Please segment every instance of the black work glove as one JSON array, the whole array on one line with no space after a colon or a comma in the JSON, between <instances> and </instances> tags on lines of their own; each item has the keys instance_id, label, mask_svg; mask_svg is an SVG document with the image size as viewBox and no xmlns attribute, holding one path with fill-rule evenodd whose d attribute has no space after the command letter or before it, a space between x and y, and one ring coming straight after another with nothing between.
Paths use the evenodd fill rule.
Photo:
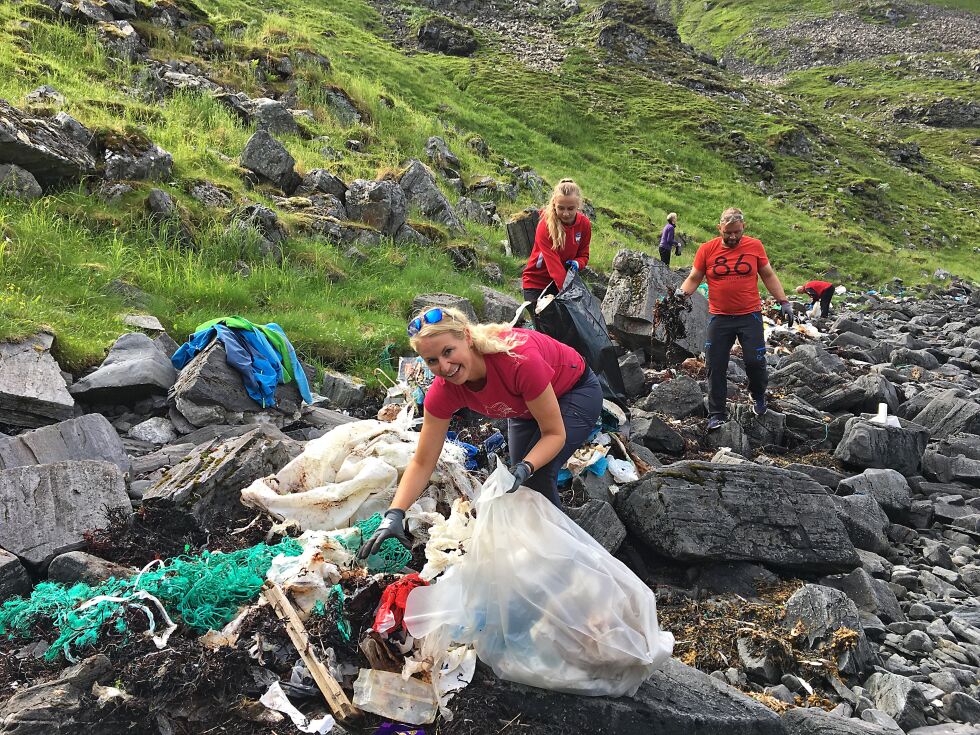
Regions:
<instances>
[{"instance_id":1,"label":"black work glove","mask_svg":"<svg viewBox=\"0 0 980 735\"><path fill-rule=\"evenodd\" d=\"M787 301L781 303L780 307L786 324L788 327L792 327L794 323L794 313L792 304Z\"/></svg>"},{"instance_id":2,"label":"black work glove","mask_svg":"<svg viewBox=\"0 0 980 735\"><path fill-rule=\"evenodd\" d=\"M533 471L529 463L523 461L512 467L510 472L514 479L513 485L507 492L513 492L526 483Z\"/></svg>"},{"instance_id":3,"label":"black work glove","mask_svg":"<svg viewBox=\"0 0 980 735\"><path fill-rule=\"evenodd\" d=\"M396 538L406 549L411 550L411 542L404 527L405 511L395 508L387 510L381 523L378 528L361 546L356 556L362 560L378 552L383 542L389 538Z\"/></svg>"}]
</instances>

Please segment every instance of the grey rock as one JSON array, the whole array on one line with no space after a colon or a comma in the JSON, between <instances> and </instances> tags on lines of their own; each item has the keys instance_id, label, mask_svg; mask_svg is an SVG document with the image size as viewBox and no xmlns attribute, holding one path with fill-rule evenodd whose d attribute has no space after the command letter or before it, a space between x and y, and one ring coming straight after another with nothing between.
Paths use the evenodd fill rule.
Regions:
<instances>
[{"instance_id":1,"label":"grey rock","mask_svg":"<svg viewBox=\"0 0 980 735\"><path fill-rule=\"evenodd\" d=\"M259 428L232 440L224 441L216 439L209 443L199 446L142 496L145 503L162 500L190 513L204 524L214 518L230 519L240 515L244 508L241 504L241 490L257 479L274 474L298 454L299 450L293 442L269 437L263 429Z\"/></svg>"},{"instance_id":2,"label":"grey rock","mask_svg":"<svg viewBox=\"0 0 980 735\"><path fill-rule=\"evenodd\" d=\"M893 718L880 710L870 708L862 711L861 715L861 719L878 727L880 732L888 733L890 735L904 735L903 731L898 725Z\"/></svg>"},{"instance_id":3,"label":"grey rock","mask_svg":"<svg viewBox=\"0 0 980 735\"><path fill-rule=\"evenodd\" d=\"M837 509L838 517L844 526L850 539L855 547L882 554L888 553L891 547L886 534L886 530L889 522L887 516L871 495L852 495L843 497L834 497L833 501Z\"/></svg>"},{"instance_id":4,"label":"grey rock","mask_svg":"<svg viewBox=\"0 0 980 735\"><path fill-rule=\"evenodd\" d=\"M444 225L452 231L461 233L465 229L455 210L443 193L439 190L434 176L430 170L420 161L412 159L399 178L399 185L410 203L418 208L422 215Z\"/></svg>"},{"instance_id":5,"label":"grey rock","mask_svg":"<svg viewBox=\"0 0 980 735\"><path fill-rule=\"evenodd\" d=\"M830 468L796 463L791 463L784 468L790 471L800 472L809 476L813 479L831 490L836 490L839 483L844 478L843 474Z\"/></svg>"},{"instance_id":6,"label":"grey rock","mask_svg":"<svg viewBox=\"0 0 980 735\"><path fill-rule=\"evenodd\" d=\"M615 698L568 695L497 679L479 670L473 683L454 700L464 709L467 696L489 697L500 711L522 711L521 720L529 732L551 735L576 731L598 733L597 723L602 722L601 731L621 735L649 735L653 733L685 733L689 735L785 735L778 715L741 692L675 659L669 659L664 666L643 683L635 695Z\"/></svg>"},{"instance_id":7,"label":"grey rock","mask_svg":"<svg viewBox=\"0 0 980 735\"><path fill-rule=\"evenodd\" d=\"M655 414L634 409L631 414L631 438L655 452L664 452L672 454L681 454L686 446L683 437Z\"/></svg>"},{"instance_id":8,"label":"grey rock","mask_svg":"<svg viewBox=\"0 0 980 735\"><path fill-rule=\"evenodd\" d=\"M635 353L631 352L619 359L619 365L623 380L625 390L627 398L633 398L643 394L645 385L645 376L640 361Z\"/></svg>"},{"instance_id":9,"label":"grey rock","mask_svg":"<svg viewBox=\"0 0 980 735\"><path fill-rule=\"evenodd\" d=\"M54 339L50 334L41 333L19 343L0 343L0 423L28 428L41 426L70 418L74 415L75 403L59 367L50 352Z\"/></svg>"},{"instance_id":10,"label":"grey rock","mask_svg":"<svg viewBox=\"0 0 980 735\"><path fill-rule=\"evenodd\" d=\"M894 565L886 559L871 551L858 548L857 552L861 561L861 567L874 577L884 579L890 579Z\"/></svg>"},{"instance_id":11,"label":"grey rock","mask_svg":"<svg viewBox=\"0 0 980 735\"><path fill-rule=\"evenodd\" d=\"M824 488L803 475L753 464L726 465L685 461L655 469L637 481L622 486L615 499L616 510L630 532L659 553L683 561L757 561L781 568L831 572L846 571L859 565L859 559L834 509L832 498ZM755 511L761 507L768 509L764 515Z\"/></svg>"},{"instance_id":12,"label":"grey rock","mask_svg":"<svg viewBox=\"0 0 980 735\"><path fill-rule=\"evenodd\" d=\"M729 420L718 430L711 432L706 439L706 444L710 447L721 450L727 448L742 456L748 456L752 454L752 446L743 428L742 424L735 420Z\"/></svg>"},{"instance_id":13,"label":"grey rock","mask_svg":"<svg viewBox=\"0 0 980 735\"><path fill-rule=\"evenodd\" d=\"M83 532L107 526L109 511L131 512L130 500L126 494L123 474L116 465L99 461L66 461L50 464L18 467L0 471L0 509L5 520L0 526L0 546L33 565L43 566L58 554L78 548L84 543Z\"/></svg>"},{"instance_id":14,"label":"grey rock","mask_svg":"<svg viewBox=\"0 0 980 735\"><path fill-rule=\"evenodd\" d=\"M483 309L483 322L509 324L514 318L520 305L518 301L509 295L488 287L480 286L479 289L484 298Z\"/></svg>"},{"instance_id":15,"label":"grey rock","mask_svg":"<svg viewBox=\"0 0 980 735\"><path fill-rule=\"evenodd\" d=\"M866 398L864 388L838 372L827 369L820 360L790 359L809 345L805 345L795 350L770 377L770 388L778 390L786 394L792 394L799 400L821 411L832 411L851 410L862 404ZM813 351L808 351L802 355L810 355Z\"/></svg>"},{"instance_id":16,"label":"grey rock","mask_svg":"<svg viewBox=\"0 0 980 735\"><path fill-rule=\"evenodd\" d=\"M914 475L918 471L929 437L929 430L915 423L903 422L901 427L891 427L873 423L863 417L854 417L847 421L844 435L833 455L848 467L862 468L893 469L906 476Z\"/></svg>"},{"instance_id":17,"label":"grey rock","mask_svg":"<svg viewBox=\"0 0 980 735\"><path fill-rule=\"evenodd\" d=\"M449 55L465 57L475 52L478 46L474 31L470 28L442 16L432 16L424 21L419 27L417 36L419 47L427 51L442 53Z\"/></svg>"},{"instance_id":18,"label":"grey rock","mask_svg":"<svg viewBox=\"0 0 980 735\"><path fill-rule=\"evenodd\" d=\"M949 483L957 481L963 481L975 486L980 486L980 460L970 458L960 455L948 456L928 448L924 454L922 468L925 475L932 478L941 483Z\"/></svg>"},{"instance_id":19,"label":"grey rock","mask_svg":"<svg viewBox=\"0 0 980 735\"><path fill-rule=\"evenodd\" d=\"M906 348L900 348L891 352L890 357L892 364L897 366L912 365L918 366L930 370L934 370L939 367L940 363L935 356L925 350L914 350Z\"/></svg>"},{"instance_id":20,"label":"grey rock","mask_svg":"<svg viewBox=\"0 0 980 735\"><path fill-rule=\"evenodd\" d=\"M770 409L762 416L755 415L752 407L745 404L737 404L733 407L732 414L733 418L741 427L743 433L751 448L777 447L782 446L785 428L785 416L781 413Z\"/></svg>"},{"instance_id":21,"label":"grey rock","mask_svg":"<svg viewBox=\"0 0 980 735\"><path fill-rule=\"evenodd\" d=\"M158 318L150 315L134 314L130 314L123 317L123 323L129 326L135 327L146 331L163 333L165 330Z\"/></svg>"},{"instance_id":22,"label":"grey rock","mask_svg":"<svg viewBox=\"0 0 980 735\"><path fill-rule=\"evenodd\" d=\"M152 188L147 196L146 203L147 209L156 221L167 221L173 219L178 216L178 209L176 203L169 193L157 188Z\"/></svg>"},{"instance_id":23,"label":"grey rock","mask_svg":"<svg viewBox=\"0 0 980 735\"><path fill-rule=\"evenodd\" d=\"M89 414L78 418L43 427L12 437L0 436L0 469L9 469L15 467L59 462L67 460L98 460L110 462L116 465L124 472L129 472L130 461L122 442L113 427L102 414Z\"/></svg>"},{"instance_id":24,"label":"grey rock","mask_svg":"<svg viewBox=\"0 0 980 735\"><path fill-rule=\"evenodd\" d=\"M350 376L329 371L325 371L321 391L328 404L336 408L347 409L361 405L366 400L367 392L366 385Z\"/></svg>"},{"instance_id":25,"label":"grey rock","mask_svg":"<svg viewBox=\"0 0 980 735\"><path fill-rule=\"evenodd\" d=\"M232 200L229 194L211 182L203 181L193 185L190 190L190 195L206 207L210 209L219 209L228 207L232 204Z\"/></svg>"},{"instance_id":26,"label":"grey rock","mask_svg":"<svg viewBox=\"0 0 980 735\"><path fill-rule=\"evenodd\" d=\"M571 518L611 554L615 554L625 539L627 534L626 528L619 519L610 503L600 500L590 498L583 506L576 508L564 508L566 514Z\"/></svg>"},{"instance_id":27,"label":"grey rock","mask_svg":"<svg viewBox=\"0 0 980 735\"><path fill-rule=\"evenodd\" d=\"M837 333L843 333L847 332L859 335L868 338L874 338L876 335L876 329L870 325L850 317L840 317L832 325L830 331Z\"/></svg>"},{"instance_id":28,"label":"grey rock","mask_svg":"<svg viewBox=\"0 0 980 735\"><path fill-rule=\"evenodd\" d=\"M927 724L925 716L926 700L913 681L906 677L886 672L879 672L871 675L865 684L865 689L877 708L883 711L894 719L904 731Z\"/></svg>"},{"instance_id":29,"label":"grey rock","mask_svg":"<svg viewBox=\"0 0 980 735\"><path fill-rule=\"evenodd\" d=\"M337 88L327 88L323 91L327 104L327 106L332 115L342 124L349 127L354 125L362 121L362 115L354 101L344 90Z\"/></svg>"},{"instance_id":30,"label":"grey rock","mask_svg":"<svg viewBox=\"0 0 980 735\"><path fill-rule=\"evenodd\" d=\"M279 101L267 98L258 98L250 100L245 106L251 113L251 119L258 130L265 130L274 135L294 135L299 134L300 128L289 109Z\"/></svg>"},{"instance_id":31,"label":"grey rock","mask_svg":"<svg viewBox=\"0 0 980 735\"><path fill-rule=\"evenodd\" d=\"M109 351L106 358L98 369L75 382L69 390L76 399L88 402L132 403L155 394L165 394L175 383L177 372L167 358L147 335L133 332L120 336Z\"/></svg>"},{"instance_id":32,"label":"grey rock","mask_svg":"<svg viewBox=\"0 0 980 735\"><path fill-rule=\"evenodd\" d=\"M681 374L671 380L657 384L646 397L637 402L637 407L645 411L660 413L679 419L687 418L693 416L701 416L705 414L704 401L704 395L698 383L687 375Z\"/></svg>"},{"instance_id":33,"label":"grey rock","mask_svg":"<svg viewBox=\"0 0 980 735\"><path fill-rule=\"evenodd\" d=\"M66 102L65 96L55 88L48 84L44 84L25 95L25 102L29 108L33 109L38 108L62 108Z\"/></svg>"},{"instance_id":34,"label":"grey rock","mask_svg":"<svg viewBox=\"0 0 980 735\"><path fill-rule=\"evenodd\" d=\"M980 722L980 701L970 696L964 692L953 692L943 696L944 713L951 719L955 721L974 724Z\"/></svg>"},{"instance_id":35,"label":"grey rock","mask_svg":"<svg viewBox=\"0 0 980 735\"><path fill-rule=\"evenodd\" d=\"M895 414L901 402L897 391L894 385L881 375L870 373L859 378L855 383L863 389L865 394L864 401L856 407L863 412L877 413L879 403L886 403L890 414Z\"/></svg>"},{"instance_id":36,"label":"grey rock","mask_svg":"<svg viewBox=\"0 0 980 735\"><path fill-rule=\"evenodd\" d=\"M126 20L114 21L99 23L96 28L96 32L99 43L111 54L127 62L134 62L145 52L146 48L141 38L134 27Z\"/></svg>"},{"instance_id":37,"label":"grey rock","mask_svg":"<svg viewBox=\"0 0 980 735\"><path fill-rule=\"evenodd\" d=\"M352 219L366 224L389 236L395 236L406 221L407 211L407 200L403 191L396 182L388 181L371 181L356 179L351 184L346 196L346 201L349 214Z\"/></svg>"},{"instance_id":38,"label":"grey rock","mask_svg":"<svg viewBox=\"0 0 980 735\"><path fill-rule=\"evenodd\" d=\"M438 170L454 169L458 172L461 166L459 159L449 149L444 139L438 136L432 136L427 140L425 148L426 154Z\"/></svg>"},{"instance_id":39,"label":"grey rock","mask_svg":"<svg viewBox=\"0 0 980 735\"><path fill-rule=\"evenodd\" d=\"M52 119L63 133L73 139L83 147L88 148L93 141L93 133L87 128L67 113L62 111L56 114Z\"/></svg>"},{"instance_id":40,"label":"grey rock","mask_svg":"<svg viewBox=\"0 0 980 735\"><path fill-rule=\"evenodd\" d=\"M118 150L105 150L105 178L110 181L133 180L165 180L170 178L173 168L173 158L171 154L158 146L151 143L147 146L139 148L135 147Z\"/></svg>"},{"instance_id":41,"label":"grey rock","mask_svg":"<svg viewBox=\"0 0 980 735\"><path fill-rule=\"evenodd\" d=\"M846 478L840 482L837 492L841 495L852 494L862 494L872 496L886 513L893 517L900 518L910 509L912 500L911 489L908 482L903 475L893 469L867 469L862 474Z\"/></svg>"},{"instance_id":42,"label":"grey rock","mask_svg":"<svg viewBox=\"0 0 980 735\"><path fill-rule=\"evenodd\" d=\"M786 735L894 735L891 731L857 719L836 716L816 707L794 708L787 711L782 717Z\"/></svg>"},{"instance_id":43,"label":"grey rock","mask_svg":"<svg viewBox=\"0 0 980 735\"><path fill-rule=\"evenodd\" d=\"M758 598L761 586L776 584L780 578L762 566L745 562L733 562L709 565L700 569L697 574L697 580L694 586L697 591L712 594L736 594L748 599Z\"/></svg>"},{"instance_id":44,"label":"grey rock","mask_svg":"<svg viewBox=\"0 0 980 735\"><path fill-rule=\"evenodd\" d=\"M295 161L283 144L265 130L257 130L245 145L240 157L240 162L242 166L277 186L290 195L299 185L299 176L294 172Z\"/></svg>"},{"instance_id":45,"label":"grey rock","mask_svg":"<svg viewBox=\"0 0 980 735\"><path fill-rule=\"evenodd\" d=\"M28 171L14 164L0 164L0 198L9 197L26 200L31 200L39 198L43 195L43 190L33 175Z\"/></svg>"},{"instance_id":46,"label":"grey rock","mask_svg":"<svg viewBox=\"0 0 980 735\"><path fill-rule=\"evenodd\" d=\"M907 735L980 735L980 726L950 723L916 728L908 731Z\"/></svg>"},{"instance_id":47,"label":"grey rock","mask_svg":"<svg viewBox=\"0 0 980 735\"><path fill-rule=\"evenodd\" d=\"M806 343L797 347L786 357L780 362L779 367L781 369L793 364L800 363L807 365L815 372L821 374L840 374L846 372L845 362L816 343Z\"/></svg>"},{"instance_id":48,"label":"grey rock","mask_svg":"<svg viewBox=\"0 0 980 735\"><path fill-rule=\"evenodd\" d=\"M669 346L673 356L691 356L702 352L707 332L708 313L706 299L696 291L689 299L693 309L689 312L682 312L681 320L687 333L671 346L666 345L663 326L654 327L653 314L657 300L674 292L684 278L650 256L637 251L621 250L615 256L607 290L602 302L602 313L611 333L623 345L630 349L648 349L659 359L665 358Z\"/></svg>"},{"instance_id":49,"label":"grey rock","mask_svg":"<svg viewBox=\"0 0 980 735\"><path fill-rule=\"evenodd\" d=\"M91 152L75 138L65 134L56 121L35 118L16 109L3 100L0 100L0 161L9 164L14 164L30 172L42 187L68 180L77 180L95 172L96 162Z\"/></svg>"},{"instance_id":50,"label":"grey rock","mask_svg":"<svg viewBox=\"0 0 980 735\"><path fill-rule=\"evenodd\" d=\"M460 218L486 225L501 225L500 217L496 214L496 206L491 202L486 203L462 196L457 202L454 209Z\"/></svg>"},{"instance_id":51,"label":"grey rock","mask_svg":"<svg viewBox=\"0 0 980 735\"><path fill-rule=\"evenodd\" d=\"M943 438L958 433L966 433L975 434L980 433L980 405L975 401L958 398L956 390L950 389L941 393L936 397L917 414L915 418L916 422L929 430L933 438Z\"/></svg>"},{"instance_id":52,"label":"grey rock","mask_svg":"<svg viewBox=\"0 0 980 735\"><path fill-rule=\"evenodd\" d=\"M750 679L766 684L771 684L779 681L782 674L780 667L776 661L762 652L757 651L751 639L746 637L739 637L736 642L737 651L742 668Z\"/></svg>"},{"instance_id":53,"label":"grey rock","mask_svg":"<svg viewBox=\"0 0 980 735\"><path fill-rule=\"evenodd\" d=\"M895 594L886 582L872 578L864 569L858 568L847 574L827 576L821 579L821 584L843 591L855 604L859 610L870 613L886 622L894 622L905 621L906 617L902 611Z\"/></svg>"},{"instance_id":54,"label":"grey rock","mask_svg":"<svg viewBox=\"0 0 980 735\"><path fill-rule=\"evenodd\" d=\"M43 734L74 735L92 731L91 726L81 724L87 709L91 707L93 684L112 670L112 665L106 655L98 654L62 671L56 678L16 691L0 710L0 735L39 735Z\"/></svg>"},{"instance_id":55,"label":"grey rock","mask_svg":"<svg viewBox=\"0 0 980 735\"><path fill-rule=\"evenodd\" d=\"M877 657L864 632L856 606L843 592L823 585L806 584L794 593L787 602L785 614L782 624L787 630L793 630L799 623L810 647L819 643L829 641L837 630L844 628L858 632L858 637L853 647L841 652L837 662L840 670L847 674L858 674L876 664Z\"/></svg>"},{"instance_id":56,"label":"grey rock","mask_svg":"<svg viewBox=\"0 0 980 735\"><path fill-rule=\"evenodd\" d=\"M323 169L313 169L304 176L300 187L297 192L301 194L321 193L330 194L338 198L341 202L345 201L348 188L344 182L337 176Z\"/></svg>"},{"instance_id":57,"label":"grey rock","mask_svg":"<svg viewBox=\"0 0 980 735\"><path fill-rule=\"evenodd\" d=\"M69 586L77 582L82 582L94 586L112 577L122 580L127 579L136 574L137 570L126 566L107 561L91 554L80 551L72 551L55 557L51 562L48 568L48 581L59 582Z\"/></svg>"},{"instance_id":58,"label":"grey rock","mask_svg":"<svg viewBox=\"0 0 980 735\"><path fill-rule=\"evenodd\" d=\"M412 302L409 317L413 317L425 310L435 307L456 309L462 312L471 322L475 323L479 321L471 302L467 298L445 293L430 293L416 296Z\"/></svg>"},{"instance_id":59,"label":"grey rock","mask_svg":"<svg viewBox=\"0 0 980 735\"><path fill-rule=\"evenodd\" d=\"M140 423L131 428L127 435L132 438L155 444L167 444L172 442L177 438L178 434L170 420L162 417L154 417Z\"/></svg>"},{"instance_id":60,"label":"grey rock","mask_svg":"<svg viewBox=\"0 0 980 735\"><path fill-rule=\"evenodd\" d=\"M302 399L294 382L277 386L275 396L276 405L263 408L247 394L239 372L228 365L224 348L219 340L215 340L182 369L174 386L171 396L177 411L193 426L202 427L212 424L235 425L257 421L266 422L281 426L298 416Z\"/></svg>"},{"instance_id":61,"label":"grey rock","mask_svg":"<svg viewBox=\"0 0 980 735\"><path fill-rule=\"evenodd\" d=\"M31 580L23 566L18 558L4 549L0 549L0 599L7 600L16 595L24 595L29 593L31 588Z\"/></svg>"},{"instance_id":62,"label":"grey rock","mask_svg":"<svg viewBox=\"0 0 980 735\"><path fill-rule=\"evenodd\" d=\"M259 204L249 204L234 214L229 226L229 231L237 230L241 232L255 232L259 238L259 247L264 255L271 256L279 263L282 259L282 246L287 238L287 233L276 212L269 208Z\"/></svg>"}]
</instances>

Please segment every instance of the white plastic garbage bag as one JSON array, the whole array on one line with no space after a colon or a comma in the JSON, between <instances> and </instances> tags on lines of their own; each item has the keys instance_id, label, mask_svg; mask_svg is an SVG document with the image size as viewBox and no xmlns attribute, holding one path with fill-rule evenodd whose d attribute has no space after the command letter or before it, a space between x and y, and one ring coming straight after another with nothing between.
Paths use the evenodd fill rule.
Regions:
<instances>
[{"instance_id":1,"label":"white plastic garbage bag","mask_svg":"<svg viewBox=\"0 0 980 735\"><path fill-rule=\"evenodd\" d=\"M302 529L332 530L352 526L355 522L387 509L394 495L398 481L416 450L419 434L409 430L410 416L404 411L394 422L363 420L338 426L323 436L308 442L302 454L290 462L275 475L257 480L241 492L243 504L263 510L278 518L296 521ZM465 450L447 441L444 447L431 482L433 490L447 505L460 496L467 497L475 491L475 483L465 470Z\"/></svg>"},{"instance_id":2,"label":"white plastic garbage bag","mask_svg":"<svg viewBox=\"0 0 980 735\"><path fill-rule=\"evenodd\" d=\"M634 694L642 682L670 657L674 636L659 629L654 594L636 575L539 493L523 488L507 494L512 478L504 467L498 467L482 488L476 504L477 515L473 535L461 560L430 586L417 588L409 595L404 622L411 635L426 638L424 648L448 650L452 643L473 644L477 655L502 678L547 689L591 696Z\"/></svg>"}]
</instances>

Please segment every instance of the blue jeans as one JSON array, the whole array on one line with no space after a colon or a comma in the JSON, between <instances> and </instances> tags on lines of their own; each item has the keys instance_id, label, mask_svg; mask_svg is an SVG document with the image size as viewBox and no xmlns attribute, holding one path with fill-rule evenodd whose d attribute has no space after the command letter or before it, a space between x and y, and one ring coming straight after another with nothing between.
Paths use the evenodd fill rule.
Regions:
<instances>
[{"instance_id":1,"label":"blue jeans","mask_svg":"<svg viewBox=\"0 0 980 735\"><path fill-rule=\"evenodd\" d=\"M578 450L594 429L602 408L602 390L596 375L587 367L586 372L577 384L558 399L566 436L566 443L556 456L542 467L537 469L525 485L541 493L557 506L561 506L557 485L558 473L568 459ZM539 440L541 435L537 422L532 419L508 419L508 439L512 465L522 461Z\"/></svg>"},{"instance_id":2,"label":"blue jeans","mask_svg":"<svg viewBox=\"0 0 980 735\"><path fill-rule=\"evenodd\" d=\"M705 345L708 385L708 412L710 417L726 418L727 372L731 350L737 337L741 346L750 392L754 400L764 399L768 382L766 356L766 349L761 311L748 314L735 316L723 315L712 315L709 320Z\"/></svg>"}]
</instances>

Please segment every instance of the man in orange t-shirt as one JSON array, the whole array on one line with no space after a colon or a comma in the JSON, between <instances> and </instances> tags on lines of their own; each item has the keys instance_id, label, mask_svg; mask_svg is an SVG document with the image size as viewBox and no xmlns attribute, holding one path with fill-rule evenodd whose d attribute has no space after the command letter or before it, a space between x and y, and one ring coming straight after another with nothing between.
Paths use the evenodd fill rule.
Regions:
<instances>
[{"instance_id":1,"label":"man in orange t-shirt","mask_svg":"<svg viewBox=\"0 0 980 735\"><path fill-rule=\"evenodd\" d=\"M721 236L700 245L696 254L691 273L674 294L679 297L688 297L706 276L708 284L710 317L705 348L708 377L708 431L721 428L726 418L727 372L731 350L737 338L741 346L755 414L762 417L767 410L765 393L768 381L766 355L758 278L762 280L768 290L780 303L785 320L791 327L793 322L792 308L759 240L744 235L745 223L743 213L735 207L723 211L718 228Z\"/></svg>"}]
</instances>

